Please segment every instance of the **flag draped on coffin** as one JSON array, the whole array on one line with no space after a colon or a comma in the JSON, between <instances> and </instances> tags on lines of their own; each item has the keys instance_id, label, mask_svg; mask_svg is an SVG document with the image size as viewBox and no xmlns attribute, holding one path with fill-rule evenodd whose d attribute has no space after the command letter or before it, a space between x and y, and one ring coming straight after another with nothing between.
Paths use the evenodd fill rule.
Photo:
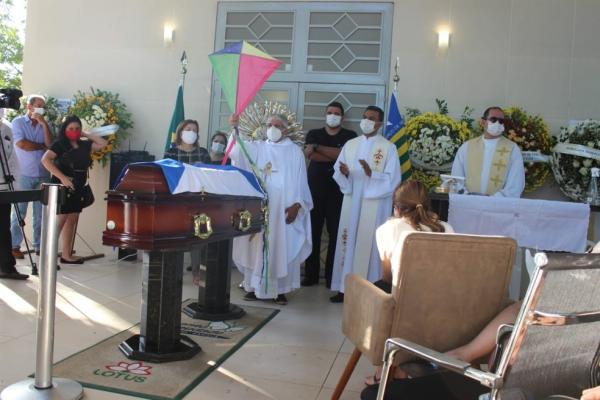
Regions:
<instances>
[{"instance_id":1,"label":"flag draped on coffin","mask_svg":"<svg viewBox=\"0 0 600 400\"><path fill-rule=\"evenodd\" d=\"M279 66L282 62L274 58L246 42L242 41L209 55L209 59L220 83L229 107L234 114L240 115L262 86L269 77Z\"/></svg>"},{"instance_id":2,"label":"flag draped on coffin","mask_svg":"<svg viewBox=\"0 0 600 400\"><path fill-rule=\"evenodd\" d=\"M411 164L409 156L409 147L410 145L408 133L400 132L404 125L404 120L400 112L397 101L397 92L394 90L391 95L387 122L385 132L385 137L393 143L395 144L400 161L402 177L402 181L407 179L412 175Z\"/></svg>"},{"instance_id":3,"label":"flag draped on coffin","mask_svg":"<svg viewBox=\"0 0 600 400\"><path fill-rule=\"evenodd\" d=\"M169 149L172 145L175 140L176 133L176 129L180 122L185 119L184 111L183 90L183 82L180 82L178 89L175 105L170 123L165 146L165 151Z\"/></svg>"}]
</instances>

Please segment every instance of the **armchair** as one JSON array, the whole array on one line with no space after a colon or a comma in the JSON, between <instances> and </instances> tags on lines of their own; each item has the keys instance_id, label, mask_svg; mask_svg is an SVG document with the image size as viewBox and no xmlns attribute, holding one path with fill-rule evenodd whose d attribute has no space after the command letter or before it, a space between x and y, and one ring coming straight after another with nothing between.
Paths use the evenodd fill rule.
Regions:
<instances>
[{"instance_id":1,"label":"armchair","mask_svg":"<svg viewBox=\"0 0 600 400\"><path fill-rule=\"evenodd\" d=\"M416 232L406 232L401 238L392 257L392 264L397 266L394 270L392 291L389 295L358 275L351 274L346 277L342 328L343 334L356 346L336 387L332 399L339 399L361 355L365 355L374 365L381 365L386 339L399 336L442 352L469 342L507 303L507 295L516 248L514 240L502 237ZM396 364L417 358L409 353L396 355Z\"/></svg>"},{"instance_id":2,"label":"armchair","mask_svg":"<svg viewBox=\"0 0 600 400\"><path fill-rule=\"evenodd\" d=\"M583 389L600 385L600 254L551 254L539 253L535 256L536 270L524 300L512 333L495 371L481 371L462 361L430 349L403 338L394 338L387 341L384 357L385 363L377 399L382 400L387 382L387 376L395 354L399 351L410 353L444 368L480 382L492 391L485 398L493 400L534 399L579 397Z\"/></svg>"}]
</instances>

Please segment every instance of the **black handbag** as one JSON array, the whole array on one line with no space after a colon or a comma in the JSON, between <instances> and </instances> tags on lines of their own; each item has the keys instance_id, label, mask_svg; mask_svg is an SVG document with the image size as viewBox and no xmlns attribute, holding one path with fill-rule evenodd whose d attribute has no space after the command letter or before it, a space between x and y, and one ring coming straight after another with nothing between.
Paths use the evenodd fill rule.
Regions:
<instances>
[{"instance_id":1,"label":"black handbag","mask_svg":"<svg viewBox=\"0 0 600 400\"><path fill-rule=\"evenodd\" d=\"M95 200L93 192L89 184L87 184L83 187L82 198L82 208L84 208L88 207L93 204Z\"/></svg>"}]
</instances>

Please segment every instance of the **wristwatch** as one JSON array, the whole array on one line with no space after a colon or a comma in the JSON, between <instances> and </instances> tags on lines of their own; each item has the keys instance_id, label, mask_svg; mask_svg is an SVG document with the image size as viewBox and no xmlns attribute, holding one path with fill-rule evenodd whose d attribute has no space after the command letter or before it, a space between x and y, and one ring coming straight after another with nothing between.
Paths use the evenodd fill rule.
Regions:
<instances>
[{"instance_id":1,"label":"wristwatch","mask_svg":"<svg viewBox=\"0 0 600 400\"><path fill-rule=\"evenodd\" d=\"M316 151L318 149L319 145L318 143L316 144L311 145L313 146L313 151Z\"/></svg>"}]
</instances>

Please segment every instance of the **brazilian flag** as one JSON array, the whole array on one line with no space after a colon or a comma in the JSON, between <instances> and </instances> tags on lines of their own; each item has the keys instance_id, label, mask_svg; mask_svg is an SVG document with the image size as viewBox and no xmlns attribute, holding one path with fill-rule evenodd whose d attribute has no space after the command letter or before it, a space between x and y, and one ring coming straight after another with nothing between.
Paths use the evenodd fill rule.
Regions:
<instances>
[{"instance_id":1,"label":"brazilian flag","mask_svg":"<svg viewBox=\"0 0 600 400\"><path fill-rule=\"evenodd\" d=\"M166 141L165 150L166 151L171 147L174 142L176 138L176 129L180 122L185 119L184 111L183 90L183 82L181 82L178 88L176 100L168 132Z\"/></svg>"}]
</instances>

